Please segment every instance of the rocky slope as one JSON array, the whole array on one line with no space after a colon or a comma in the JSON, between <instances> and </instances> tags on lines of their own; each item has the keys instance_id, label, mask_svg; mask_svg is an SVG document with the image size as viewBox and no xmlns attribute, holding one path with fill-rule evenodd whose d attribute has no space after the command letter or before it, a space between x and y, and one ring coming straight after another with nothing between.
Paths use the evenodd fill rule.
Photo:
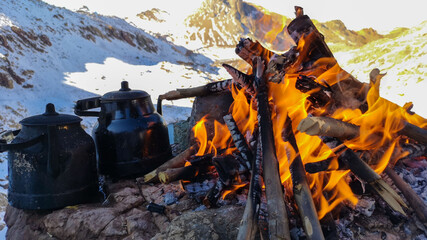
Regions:
<instances>
[{"instance_id":1,"label":"rocky slope","mask_svg":"<svg viewBox=\"0 0 427 240\"><path fill-rule=\"evenodd\" d=\"M117 90L121 80L129 80L134 88L147 89L147 83L141 73L138 79L129 79L125 76L114 79L122 69L117 67L119 63L111 63L110 69L114 69L117 75L111 76L99 72L97 78L77 80L69 76L77 72L87 72L92 63L105 65L111 58L135 66L140 66L144 69L138 69L145 72L148 77L151 73L157 73L157 78L163 78L157 72L169 73L173 70L164 71L165 65L175 66L182 69L181 74L196 73L200 71L215 73L215 69L210 67L211 60L203 56L194 53L185 48L155 37L119 18L81 12L73 12L62 8L58 8L37 0L14 1L6 0L0 6L0 96L0 131L5 129L18 127L17 122L24 117L34 114L39 114L46 102L54 102L57 106L58 111L71 113L74 101L97 93L102 95L107 90ZM169 77L164 77L162 81L166 84ZM105 90L105 85L111 86Z\"/></svg>"},{"instance_id":2,"label":"rocky slope","mask_svg":"<svg viewBox=\"0 0 427 240\"><path fill-rule=\"evenodd\" d=\"M266 44L270 42L272 48L278 51L286 51L293 43L285 31L287 24L292 20L294 16L288 17L267 10L259 6L239 0L205 0L198 10L187 18L185 23L189 28L186 36L192 41L199 41L205 46L223 46L227 47L234 46L242 36L249 36ZM342 50L362 46L367 43L384 37L372 28L364 29L357 31L347 29L343 22L339 20L323 22L314 21L317 28L324 34L327 41L333 51ZM272 40L265 39L266 36Z\"/></svg>"}]
</instances>

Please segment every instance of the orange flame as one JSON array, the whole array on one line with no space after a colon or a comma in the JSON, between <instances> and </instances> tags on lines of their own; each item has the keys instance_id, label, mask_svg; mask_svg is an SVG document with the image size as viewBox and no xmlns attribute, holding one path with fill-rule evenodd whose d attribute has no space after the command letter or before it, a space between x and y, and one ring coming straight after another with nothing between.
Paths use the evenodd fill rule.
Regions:
<instances>
[{"instance_id":1,"label":"orange flame","mask_svg":"<svg viewBox=\"0 0 427 240\"><path fill-rule=\"evenodd\" d=\"M244 187L248 185L248 183L241 183L243 184L239 184L233 185L232 184L231 189L224 190L222 193L221 199L224 200L226 196L230 194L231 193L235 192L239 189Z\"/></svg>"},{"instance_id":2,"label":"orange flame","mask_svg":"<svg viewBox=\"0 0 427 240\"><path fill-rule=\"evenodd\" d=\"M325 82L331 86L351 77L348 73L339 66L334 58L322 58L317 60L310 69L301 71L300 66L308 54L313 34L301 37L297 47L300 56L290 68L281 83L268 83L269 99L271 106L273 129L277 156L279 163L281 181L287 189L287 194L292 194L292 184L289 166L299 154L304 164L323 160L331 157L335 157L329 169L336 169L336 154L317 137L307 135L296 130L300 121L308 116L307 111L311 104L306 100L309 94L301 92L294 87L299 74L316 77L316 81ZM427 126L427 120L417 115L411 115L403 108L379 96L379 81L369 89L367 96L368 109L364 114L358 109L338 109L331 115L334 118L360 126L360 137L344 142L349 148L357 150L370 150L377 159L371 165L377 173L381 173L389 163L393 163L408 153L398 151L400 138L396 138L397 134L403 127L402 120L423 128ZM306 174L308 179L314 201L318 207L318 215L320 219L342 202L346 201L355 205L358 201L357 197L353 194L347 182L349 171L333 170L314 174ZM229 109L237 123L239 130L246 136L252 134L257 124L257 113L252 104L245 95L245 89L238 89L233 85L232 92L234 102ZM217 149L229 148L231 137L225 126L215 122L215 136L211 141L207 139L206 129L204 124L207 119L203 118L193 129L195 136L199 142L200 146L197 156L212 152L218 154ZM295 152L288 142L283 141L282 134L287 116L291 118L293 125L292 127L300 153ZM284 21L266 33L264 40L272 43L278 34L283 34ZM264 21L271 23L268 12L264 10L265 16L258 22L262 25ZM322 114L327 109L318 109L315 114ZM223 199L233 190L223 192ZM247 184L236 185L237 189Z\"/></svg>"}]
</instances>

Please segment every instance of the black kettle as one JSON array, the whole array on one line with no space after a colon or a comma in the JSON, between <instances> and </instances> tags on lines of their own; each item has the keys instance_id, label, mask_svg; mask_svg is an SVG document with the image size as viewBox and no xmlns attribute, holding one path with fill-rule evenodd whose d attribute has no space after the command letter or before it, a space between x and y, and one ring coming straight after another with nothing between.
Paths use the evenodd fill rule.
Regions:
<instances>
[{"instance_id":1,"label":"black kettle","mask_svg":"<svg viewBox=\"0 0 427 240\"><path fill-rule=\"evenodd\" d=\"M153 170L162 164L172 156L167 126L160 114L156 112L153 105L149 94L144 91L130 89L127 81L122 81L120 90L107 93L101 97L96 97L77 101L75 108L75 114L82 116L95 116L99 117L92 134L95 141L97 152L98 168L99 174L106 175L114 179L122 178L137 177L147 173ZM100 107L100 112L88 111L87 110Z\"/></svg>"},{"instance_id":2,"label":"black kettle","mask_svg":"<svg viewBox=\"0 0 427 240\"><path fill-rule=\"evenodd\" d=\"M17 208L33 210L40 209L56 209L71 205L74 205L95 200L98 195L98 188L96 166L96 157L94 141L80 126L81 118L76 116L57 113L53 104L48 103L44 114L38 115L23 119L20 123L22 126L21 130L13 131L16 136L9 145L3 139L0 144L0 152L8 151L8 171L9 177L8 200L10 205Z\"/></svg>"}]
</instances>

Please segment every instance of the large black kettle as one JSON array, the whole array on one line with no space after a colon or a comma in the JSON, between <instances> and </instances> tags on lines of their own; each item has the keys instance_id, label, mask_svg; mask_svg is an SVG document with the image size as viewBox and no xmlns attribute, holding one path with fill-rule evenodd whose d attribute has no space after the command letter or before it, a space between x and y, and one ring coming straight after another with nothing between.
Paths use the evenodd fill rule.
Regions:
<instances>
[{"instance_id":1,"label":"large black kettle","mask_svg":"<svg viewBox=\"0 0 427 240\"><path fill-rule=\"evenodd\" d=\"M101 97L96 97L77 101L75 108L75 114L82 116L98 116L98 122L93 131L98 157L98 169L100 174L109 176L115 179L125 177L135 177L140 176L153 170L162 164L172 156L167 127L161 115L156 112L153 105L149 94L144 91L130 89L127 81L122 81L120 90L107 93ZM86 111L97 107L101 108L100 112Z\"/></svg>"},{"instance_id":2,"label":"large black kettle","mask_svg":"<svg viewBox=\"0 0 427 240\"><path fill-rule=\"evenodd\" d=\"M9 145L3 139L0 145L0 152L8 151L8 171L9 177L8 200L11 206L22 209L57 209L70 205L74 205L94 200L97 196L98 188L96 166L96 157L94 141L80 126L81 118L75 116L57 113L53 104L48 103L44 114L38 115L23 119L20 123L22 127L20 131L14 131L15 137Z\"/></svg>"}]
</instances>

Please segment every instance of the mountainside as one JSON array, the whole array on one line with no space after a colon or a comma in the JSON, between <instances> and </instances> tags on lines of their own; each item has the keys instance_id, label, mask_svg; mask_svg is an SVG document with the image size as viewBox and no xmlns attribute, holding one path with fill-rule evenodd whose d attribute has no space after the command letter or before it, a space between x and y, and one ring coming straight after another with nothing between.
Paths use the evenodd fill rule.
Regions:
<instances>
[{"instance_id":1,"label":"mountainside","mask_svg":"<svg viewBox=\"0 0 427 240\"><path fill-rule=\"evenodd\" d=\"M45 103L53 102L60 112L72 113L72 108L76 100L118 89L122 80L129 80L131 88L143 89L150 93L154 99L160 94L175 87L186 86L210 80L205 74L216 73L217 69L211 67L211 60L185 48L152 36L121 19L94 14L72 12L63 8L58 8L37 0L26 0L22 1L4 0L0 7L0 130L18 127L17 122L26 116L43 113ZM172 79L197 73L197 77L190 80L188 76L180 83L170 83ZM156 82L151 81L158 78Z\"/></svg>"},{"instance_id":2,"label":"mountainside","mask_svg":"<svg viewBox=\"0 0 427 240\"><path fill-rule=\"evenodd\" d=\"M357 31L349 30L341 20L335 20L322 23L315 20L313 20L316 27L325 37L326 41L333 52L357 48L362 46L368 43L380 39L385 37L380 34L375 30L371 28L367 28Z\"/></svg>"},{"instance_id":3,"label":"mountainside","mask_svg":"<svg viewBox=\"0 0 427 240\"><path fill-rule=\"evenodd\" d=\"M427 89L427 20L416 27L409 29L400 29L399 32L394 31L384 38L368 43L357 49L349 51L333 53L342 67L360 80L369 81L369 72L374 68L378 68L383 72L387 73L381 82L381 90L380 95L402 106L405 102L413 102L414 106L413 110L420 115L427 118L427 109L425 106L425 97L422 90Z\"/></svg>"},{"instance_id":4,"label":"mountainside","mask_svg":"<svg viewBox=\"0 0 427 240\"><path fill-rule=\"evenodd\" d=\"M205 46L221 46L226 47L235 46L241 37L249 36L262 42L267 45L267 41L271 43L271 48L277 51L285 51L294 43L286 33L286 27L295 16L288 17L267 10L259 6L239 0L205 0L197 11L186 19L185 23L190 30L187 33L188 39L192 41L199 41ZM343 22L339 20L330 21L323 23L313 20L319 31L325 35L325 38L333 51L337 51L362 46L367 43L376 40L384 37L371 28L354 31L347 29Z\"/></svg>"}]
</instances>

